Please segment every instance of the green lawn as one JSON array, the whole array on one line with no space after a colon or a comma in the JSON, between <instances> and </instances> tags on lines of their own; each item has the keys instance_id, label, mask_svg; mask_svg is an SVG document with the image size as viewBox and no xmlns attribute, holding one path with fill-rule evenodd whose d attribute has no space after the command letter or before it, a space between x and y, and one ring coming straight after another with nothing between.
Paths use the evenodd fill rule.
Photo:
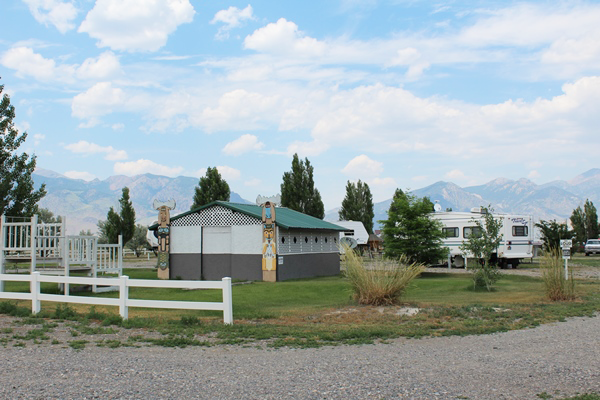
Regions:
<instances>
[{"instance_id":1,"label":"green lawn","mask_svg":"<svg viewBox=\"0 0 600 400\"><path fill-rule=\"evenodd\" d=\"M268 338L273 346L315 346L344 343L370 343L374 340L403 336L410 337L477 334L526 328L572 316L591 316L600 309L600 284L599 280L578 281L577 288L579 297L577 301L552 303L544 299L543 287L540 279L515 275L504 275L493 292L473 290L470 275L464 274L426 273L413 282L403 299L403 304L422 310L415 316L411 317L398 314L399 307L373 307L359 306L352 300L350 287L346 279L340 276L298 280L274 283L258 282L233 286L234 326L223 326L221 313L209 311L147 309L129 308L130 321L119 322L116 307L94 307L76 304L67 306L86 320L92 318L131 327L143 327L158 330L171 339L161 344L181 345L199 343L197 337L208 334L218 339L218 343L243 343ZM194 301L220 301L220 290L191 290L130 288L130 298ZM124 273L134 279L156 279L156 271L152 269L126 269ZM52 313L56 305L44 303L42 309L46 316L64 315L64 308ZM27 284L6 282L7 290L27 291ZM57 292L56 284L43 285L46 292ZM98 296L116 297L117 293L105 293ZM30 307L30 303L22 300L21 306Z\"/></svg>"}]
</instances>

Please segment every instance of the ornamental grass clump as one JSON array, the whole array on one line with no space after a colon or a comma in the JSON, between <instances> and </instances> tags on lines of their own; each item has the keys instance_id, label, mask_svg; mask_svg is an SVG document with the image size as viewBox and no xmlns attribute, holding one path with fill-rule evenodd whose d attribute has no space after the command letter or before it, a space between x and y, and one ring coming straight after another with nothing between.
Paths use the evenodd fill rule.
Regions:
<instances>
[{"instance_id":1,"label":"ornamental grass clump","mask_svg":"<svg viewBox=\"0 0 600 400\"><path fill-rule=\"evenodd\" d=\"M362 259L358 254L348 247L344 247L346 266L345 275L351 284L354 298L359 304L380 306L398 304L403 294L406 290L412 280L419 276L424 268L422 264L408 262L405 256L395 260L374 261L367 269Z\"/></svg>"},{"instance_id":2,"label":"ornamental grass clump","mask_svg":"<svg viewBox=\"0 0 600 400\"><path fill-rule=\"evenodd\" d=\"M575 286L572 271L569 279L565 279L564 266L564 262L562 258L562 252L557 249L551 249L545 253L540 262L540 266L545 292L548 298L553 301L562 301L575 299Z\"/></svg>"}]
</instances>

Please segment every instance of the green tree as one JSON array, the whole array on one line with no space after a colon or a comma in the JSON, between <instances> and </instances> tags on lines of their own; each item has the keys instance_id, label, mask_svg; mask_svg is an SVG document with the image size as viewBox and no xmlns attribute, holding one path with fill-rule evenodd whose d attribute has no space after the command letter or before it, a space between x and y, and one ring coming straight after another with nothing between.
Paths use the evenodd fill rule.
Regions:
<instances>
[{"instance_id":1,"label":"green tree","mask_svg":"<svg viewBox=\"0 0 600 400\"><path fill-rule=\"evenodd\" d=\"M59 216L55 217L53 213L53 212L46 208L40 208L35 214L39 215L38 216L38 222L43 223L61 223L63 219Z\"/></svg>"},{"instance_id":2,"label":"green tree","mask_svg":"<svg viewBox=\"0 0 600 400\"><path fill-rule=\"evenodd\" d=\"M598 222L598 217L596 208L592 202L587 199L584 205L585 223L586 239L596 239L599 237Z\"/></svg>"},{"instance_id":3,"label":"green tree","mask_svg":"<svg viewBox=\"0 0 600 400\"><path fill-rule=\"evenodd\" d=\"M200 178L199 184L195 189L195 194L193 199L193 203L191 207L192 210L217 200L228 201L230 200L230 189L228 184L221 176L216 167L208 167L205 176Z\"/></svg>"},{"instance_id":4,"label":"green tree","mask_svg":"<svg viewBox=\"0 0 600 400\"><path fill-rule=\"evenodd\" d=\"M128 243L134 235L135 229L135 212L130 196L129 188L125 186L122 190L122 196L119 201L120 207L120 215L121 231L122 239L124 244Z\"/></svg>"},{"instance_id":5,"label":"green tree","mask_svg":"<svg viewBox=\"0 0 600 400\"><path fill-rule=\"evenodd\" d=\"M107 220L99 221L97 225L100 233L99 240L100 243L110 243L114 244L118 243L118 238L120 234L124 245L132 238L135 231L135 213L129 194L129 189L125 186L122 190L122 196L119 200L120 210L118 214L112 206L107 213Z\"/></svg>"},{"instance_id":6,"label":"green tree","mask_svg":"<svg viewBox=\"0 0 600 400\"><path fill-rule=\"evenodd\" d=\"M378 221L382 224L386 258L398 259L404 255L412 262L428 264L434 263L446 257L447 251L442 245L444 236L442 232L442 222L429 218L429 214L433 212L433 204L427 197L421 198L405 193L397 188L388 211L388 220Z\"/></svg>"},{"instance_id":7,"label":"green tree","mask_svg":"<svg viewBox=\"0 0 600 400\"><path fill-rule=\"evenodd\" d=\"M147 228L140 224L135 225L135 232L133 238L127 243L127 247L133 251L138 258L141 254L142 250L148 249L150 245L149 245L146 234L147 234L148 230Z\"/></svg>"},{"instance_id":8,"label":"green tree","mask_svg":"<svg viewBox=\"0 0 600 400\"><path fill-rule=\"evenodd\" d=\"M575 241L579 245L587 240L586 227L586 218L584 210L579 206L575 209L574 209L570 218L571 224L573 228L573 233Z\"/></svg>"},{"instance_id":9,"label":"green tree","mask_svg":"<svg viewBox=\"0 0 600 400\"><path fill-rule=\"evenodd\" d=\"M323 219L325 215L324 208L320 193L314 186L313 167L307 158L303 161L299 159L298 155L294 154L292 162L292 170L283 174L283 181L281 185L281 198L282 206L310 215L317 218Z\"/></svg>"},{"instance_id":10,"label":"green tree","mask_svg":"<svg viewBox=\"0 0 600 400\"><path fill-rule=\"evenodd\" d=\"M346 195L342 203L341 208L338 213L340 221L341 220L361 221L369 234L373 234L373 228L374 208L372 195L368 184L360 181L359 179L356 184L349 181L347 182L346 191Z\"/></svg>"},{"instance_id":11,"label":"green tree","mask_svg":"<svg viewBox=\"0 0 600 400\"><path fill-rule=\"evenodd\" d=\"M19 153L18 149L24 142L27 137L27 133L20 134L14 125L15 112L8 95L4 94L0 103L0 214L11 216L18 216L31 217L38 209L37 202L46 195L44 183L39 189L35 191L32 176L36 166L36 155L30 156L26 153ZM5 85L0 85L0 96L3 91Z\"/></svg>"},{"instance_id":12,"label":"green tree","mask_svg":"<svg viewBox=\"0 0 600 400\"><path fill-rule=\"evenodd\" d=\"M89 229L85 230L81 229L78 235L81 236L94 236L91 230Z\"/></svg>"},{"instance_id":13,"label":"green tree","mask_svg":"<svg viewBox=\"0 0 600 400\"><path fill-rule=\"evenodd\" d=\"M492 257L497 251L503 236L500 232L502 227L502 220L493 217L493 209L490 207L482 207L482 211L484 215L483 221L475 219L471 220L479 229L475 229L476 234L471 235L460 247L461 250L475 258L473 265L473 281L475 287L484 287L490 292L495 284L501 276L497 266L492 264Z\"/></svg>"},{"instance_id":14,"label":"green tree","mask_svg":"<svg viewBox=\"0 0 600 400\"><path fill-rule=\"evenodd\" d=\"M555 220L550 221L540 220L540 222L535 225L540 229L542 237L544 251L548 253L560 250L560 239L572 239L574 235L574 232L569 230L566 223L559 223Z\"/></svg>"}]
</instances>

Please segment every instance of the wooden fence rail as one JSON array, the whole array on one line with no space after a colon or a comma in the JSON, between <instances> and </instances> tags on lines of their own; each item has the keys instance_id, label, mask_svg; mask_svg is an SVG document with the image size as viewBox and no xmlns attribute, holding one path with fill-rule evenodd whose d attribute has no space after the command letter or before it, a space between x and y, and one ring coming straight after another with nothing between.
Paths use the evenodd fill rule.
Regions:
<instances>
[{"instance_id":1,"label":"wooden fence rail","mask_svg":"<svg viewBox=\"0 0 600 400\"><path fill-rule=\"evenodd\" d=\"M131 279L127 276L121 276L117 278L100 278L44 275L37 271L27 275L7 274L0 274L0 281L15 281L30 282L30 293L0 291L0 298L7 299L32 300L32 314L40 313L42 301L117 306L119 307L119 313L123 319L128 319L128 307L206 310L212 310L223 311L224 324L233 324L232 297L232 291L231 278L227 277L219 281L188 281L180 280L170 281L135 279ZM162 288L198 289L221 289L223 302L201 302L129 299L129 287ZM41 293L39 284L43 282L58 283L67 285L72 284L118 286L119 290L119 298L109 298L74 296L66 292L62 294L49 294Z\"/></svg>"}]
</instances>

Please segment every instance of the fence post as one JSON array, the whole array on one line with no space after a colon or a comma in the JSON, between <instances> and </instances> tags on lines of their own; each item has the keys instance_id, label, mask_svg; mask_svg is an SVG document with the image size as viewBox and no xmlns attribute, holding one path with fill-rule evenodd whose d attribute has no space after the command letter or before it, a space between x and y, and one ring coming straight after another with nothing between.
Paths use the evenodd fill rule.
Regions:
<instances>
[{"instance_id":1,"label":"fence post","mask_svg":"<svg viewBox=\"0 0 600 400\"><path fill-rule=\"evenodd\" d=\"M31 219L30 232L30 241L31 261L30 272L35 272L37 265L37 248L38 226L38 217L36 213ZM25 247L27 244L25 242Z\"/></svg>"},{"instance_id":2,"label":"fence post","mask_svg":"<svg viewBox=\"0 0 600 400\"><path fill-rule=\"evenodd\" d=\"M41 304L39 299L40 289L40 283L39 278L41 272L35 271L31 273L30 290L32 297L32 314L36 314L40 312L41 308Z\"/></svg>"},{"instance_id":3,"label":"fence post","mask_svg":"<svg viewBox=\"0 0 600 400\"><path fill-rule=\"evenodd\" d=\"M129 277L124 275L120 277L119 287L120 285L119 304L119 312L121 316L124 320L128 319L128 309L127 305L128 295L129 290L128 289L128 281Z\"/></svg>"},{"instance_id":4,"label":"fence post","mask_svg":"<svg viewBox=\"0 0 600 400\"><path fill-rule=\"evenodd\" d=\"M4 252L5 240L7 240L7 235L5 235L5 224L6 220L4 215L1 215L0 218L0 274L5 274L5 261ZM0 292L4 292L4 281L0 279Z\"/></svg>"},{"instance_id":5,"label":"fence post","mask_svg":"<svg viewBox=\"0 0 600 400\"><path fill-rule=\"evenodd\" d=\"M233 324L232 296L232 283L230 277L222 277L223 289L223 315L225 324Z\"/></svg>"}]
</instances>

